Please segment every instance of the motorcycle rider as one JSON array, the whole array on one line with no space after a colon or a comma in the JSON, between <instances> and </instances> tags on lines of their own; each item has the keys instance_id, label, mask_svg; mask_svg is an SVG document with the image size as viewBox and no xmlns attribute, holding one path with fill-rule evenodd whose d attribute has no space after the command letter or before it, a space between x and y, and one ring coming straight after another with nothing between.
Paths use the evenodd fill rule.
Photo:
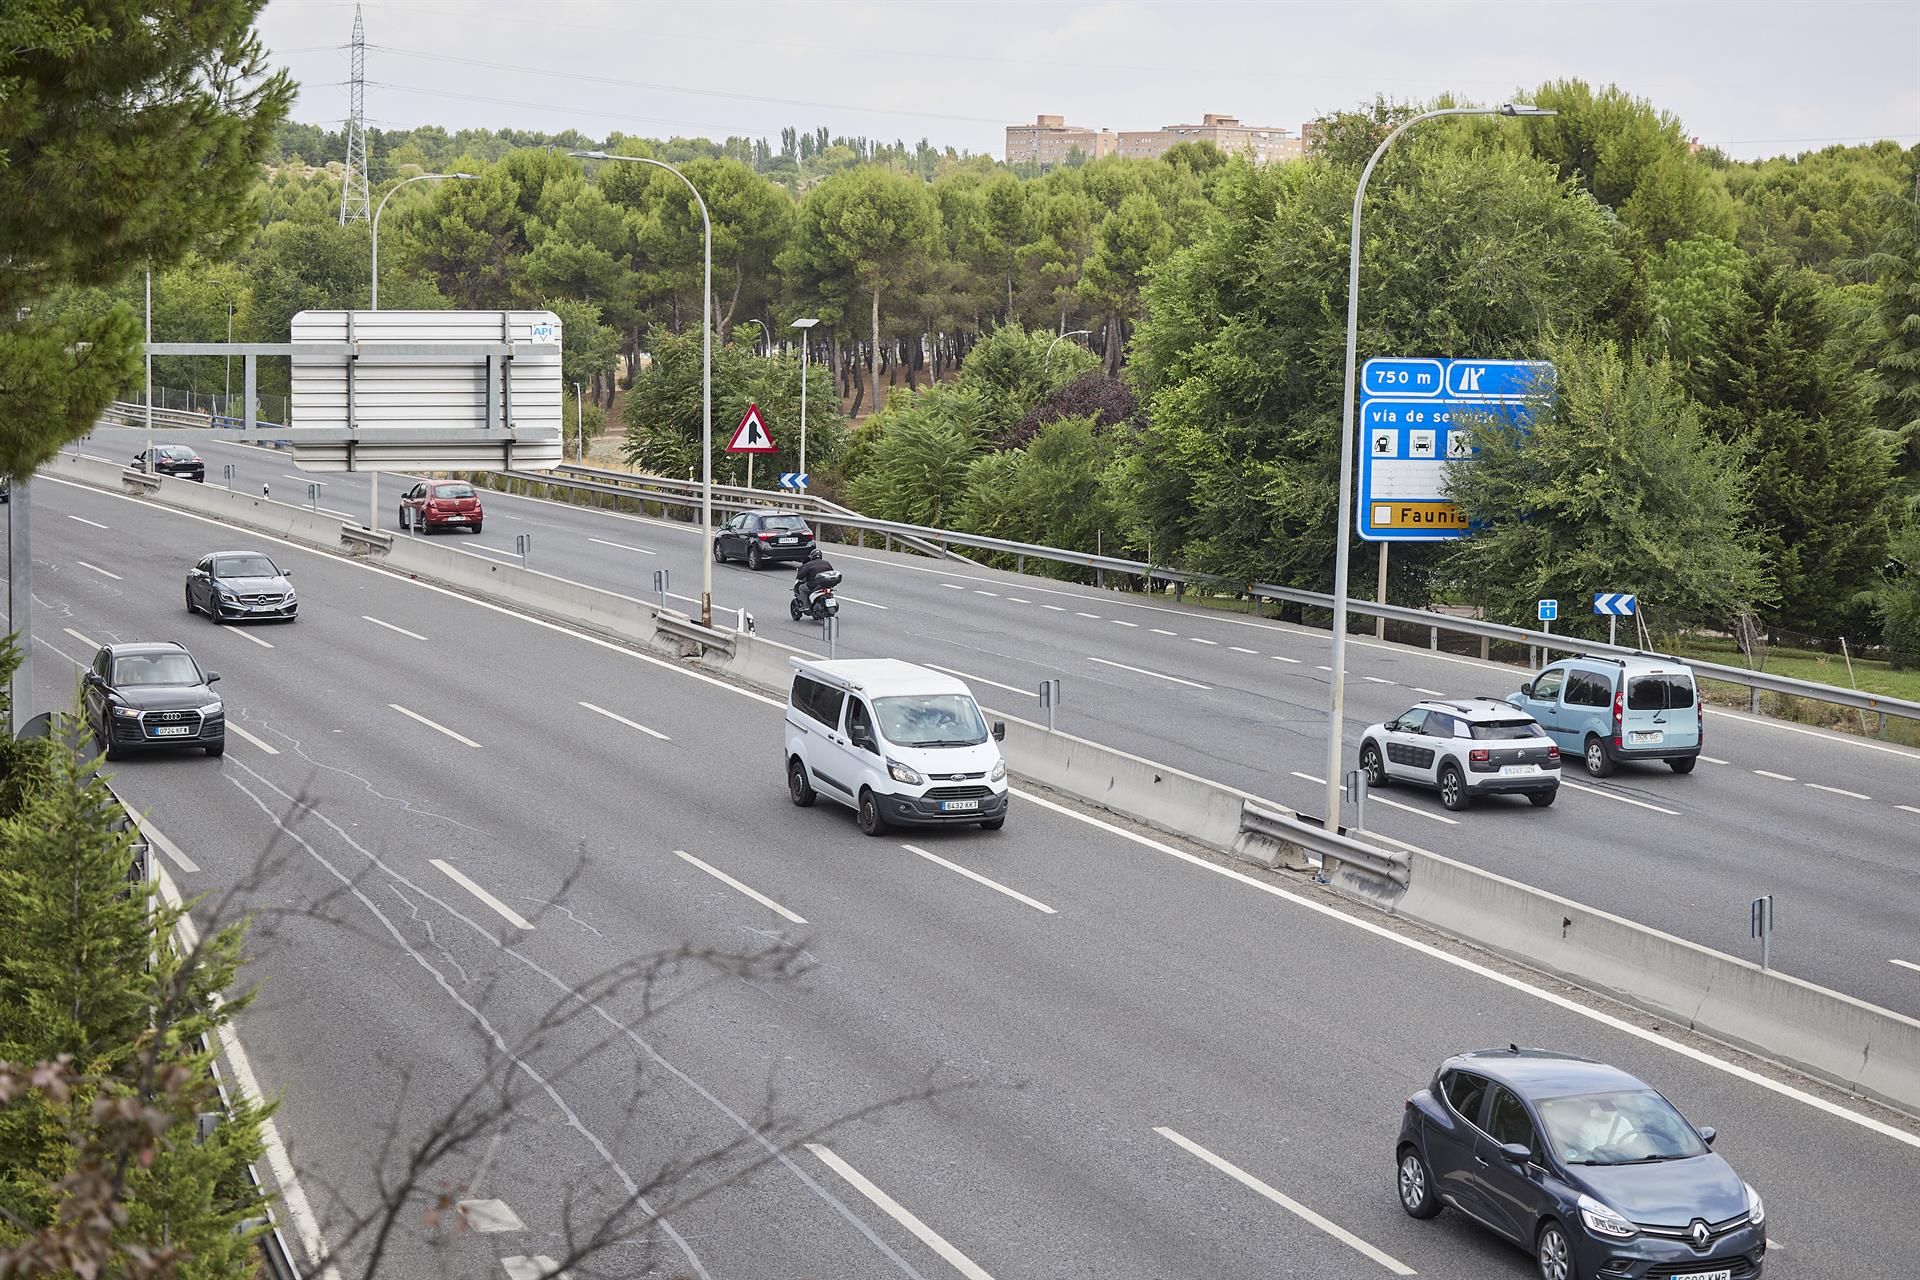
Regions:
<instances>
[{"instance_id":1,"label":"motorcycle rider","mask_svg":"<svg viewBox=\"0 0 1920 1280\"><path fill-rule=\"evenodd\" d=\"M810 548L808 557L797 569L794 593L803 610L810 608L812 595L816 589L816 580L825 575L835 573L833 567L816 544Z\"/></svg>"}]
</instances>

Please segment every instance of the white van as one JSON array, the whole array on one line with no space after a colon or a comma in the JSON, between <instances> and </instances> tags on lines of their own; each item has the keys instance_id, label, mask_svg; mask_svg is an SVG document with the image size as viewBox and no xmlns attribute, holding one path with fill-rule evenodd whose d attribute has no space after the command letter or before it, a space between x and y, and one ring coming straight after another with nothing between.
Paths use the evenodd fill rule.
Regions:
<instances>
[{"instance_id":1,"label":"white van","mask_svg":"<svg viewBox=\"0 0 1920 1280\"><path fill-rule=\"evenodd\" d=\"M989 727L966 685L953 677L894 659L816 661L792 658L795 672L785 719L784 742L789 793L795 805L806 807L821 794L856 809L861 830L879 836L890 825L978 824L989 831L1004 826L1008 801L1006 769L997 744L1005 736L1004 722Z\"/></svg>"}]
</instances>

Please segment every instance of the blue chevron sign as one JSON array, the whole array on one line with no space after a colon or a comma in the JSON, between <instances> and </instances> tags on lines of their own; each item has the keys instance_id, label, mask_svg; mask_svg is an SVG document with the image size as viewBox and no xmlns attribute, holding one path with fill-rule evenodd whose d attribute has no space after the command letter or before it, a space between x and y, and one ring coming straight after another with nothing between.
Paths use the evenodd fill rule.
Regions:
<instances>
[{"instance_id":1,"label":"blue chevron sign","mask_svg":"<svg viewBox=\"0 0 1920 1280\"><path fill-rule=\"evenodd\" d=\"M779 484L782 489L791 490L804 490L810 482L810 475L806 473L782 473L779 479Z\"/></svg>"},{"instance_id":2,"label":"blue chevron sign","mask_svg":"<svg viewBox=\"0 0 1920 1280\"><path fill-rule=\"evenodd\" d=\"M1628 593L1595 592L1593 599L1593 612L1595 616L1626 617L1635 616L1637 604L1635 595Z\"/></svg>"}]
</instances>

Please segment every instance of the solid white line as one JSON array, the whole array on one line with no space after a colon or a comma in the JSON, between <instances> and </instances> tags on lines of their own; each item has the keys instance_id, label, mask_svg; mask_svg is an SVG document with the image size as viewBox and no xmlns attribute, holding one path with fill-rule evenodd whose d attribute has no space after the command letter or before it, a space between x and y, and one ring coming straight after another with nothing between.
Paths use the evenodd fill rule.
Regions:
<instances>
[{"instance_id":1,"label":"solid white line","mask_svg":"<svg viewBox=\"0 0 1920 1280\"><path fill-rule=\"evenodd\" d=\"M1129 628L1138 628L1140 624L1116 619L1111 621L1113 621L1114 625L1118 625Z\"/></svg>"},{"instance_id":2,"label":"solid white line","mask_svg":"<svg viewBox=\"0 0 1920 1280\"><path fill-rule=\"evenodd\" d=\"M1412 1269L1304 1205L1290 1198L1260 1179L1166 1126L1156 1126L1154 1131L1198 1158L1398 1276L1411 1276L1417 1273Z\"/></svg>"},{"instance_id":3,"label":"solid white line","mask_svg":"<svg viewBox=\"0 0 1920 1280\"><path fill-rule=\"evenodd\" d=\"M110 526L81 517L76 515L68 514L67 518L90 526L102 530L109 530Z\"/></svg>"},{"instance_id":4,"label":"solid white line","mask_svg":"<svg viewBox=\"0 0 1920 1280\"><path fill-rule=\"evenodd\" d=\"M1671 816L1680 816L1679 811L1637 800L1606 790L1569 781L1563 777L1561 785L1579 791Z\"/></svg>"},{"instance_id":5,"label":"solid white line","mask_svg":"<svg viewBox=\"0 0 1920 1280\"><path fill-rule=\"evenodd\" d=\"M1809 788L1862 801L1870 801L1871 797L1861 793L1816 783L1806 783Z\"/></svg>"},{"instance_id":6,"label":"solid white line","mask_svg":"<svg viewBox=\"0 0 1920 1280\"><path fill-rule=\"evenodd\" d=\"M1371 683L1386 685L1393 685L1395 682L1389 679L1370 676L1362 676L1363 681Z\"/></svg>"},{"instance_id":7,"label":"solid white line","mask_svg":"<svg viewBox=\"0 0 1920 1280\"><path fill-rule=\"evenodd\" d=\"M121 576L97 566L83 560L74 561L78 566L96 573L115 581L123 580Z\"/></svg>"},{"instance_id":8,"label":"solid white line","mask_svg":"<svg viewBox=\"0 0 1920 1280\"><path fill-rule=\"evenodd\" d=\"M1251 649L1238 646L1228 646L1230 651L1243 654L1253 655L1257 652Z\"/></svg>"},{"instance_id":9,"label":"solid white line","mask_svg":"<svg viewBox=\"0 0 1920 1280\"><path fill-rule=\"evenodd\" d=\"M1164 636L1177 636L1177 632L1160 628L1149 628L1153 633Z\"/></svg>"},{"instance_id":10,"label":"solid white line","mask_svg":"<svg viewBox=\"0 0 1920 1280\"><path fill-rule=\"evenodd\" d=\"M279 750L246 730L229 718L227 722L227 731L233 733L270 756L279 754Z\"/></svg>"},{"instance_id":11,"label":"solid white line","mask_svg":"<svg viewBox=\"0 0 1920 1280\"><path fill-rule=\"evenodd\" d=\"M990 1274L973 1262L921 1220L823 1144L807 1142L806 1148L856 1190L911 1233L968 1280L994 1280Z\"/></svg>"},{"instance_id":12,"label":"solid white line","mask_svg":"<svg viewBox=\"0 0 1920 1280\"><path fill-rule=\"evenodd\" d=\"M658 555L656 551L627 544L605 540L599 538L589 537L587 541L601 545L648 555Z\"/></svg>"},{"instance_id":13,"label":"solid white line","mask_svg":"<svg viewBox=\"0 0 1920 1280\"><path fill-rule=\"evenodd\" d=\"M1368 801L1382 804L1448 825L1460 825L1457 820L1380 795L1377 790L1369 790ZM1290 771L1291 775L1319 786L1325 786L1325 779L1298 771Z\"/></svg>"},{"instance_id":14,"label":"solid white line","mask_svg":"<svg viewBox=\"0 0 1920 1280\"><path fill-rule=\"evenodd\" d=\"M101 646L96 642L73 628L63 628L64 632L76 639L91 649L98 650Z\"/></svg>"},{"instance_id":15,"label":"solid white line","mask_svg":"<svg viewBox=\"0 0 1920 1280\"><path fill-rule=\"evenodd\" d=\"M1759 769L1755 769L1751 771L1760 776L1785 782L1792 782L1798 780L1791 776L1767 770Z\"/></svg>"},{"instance_id":16,"label":"solid white line","mask_svg":"<svg viewBox=\"0 0 1920 1280\"><path fill-rule=\"evenodd\" d=\"M661 732L591 703L582 701L577 704L591 711L640 731L662 741L670 741L669 736Z\"/></svg>"},{"instance_id":17,"label":"solid white line","mask_svg":"<svg viewBox=\"0 0 1920 1280\"><path fill-rule=\"evenodd\" d=\"M909 844L901 844L902 849L931 861L1046 914L1058 914L1049 906L967 868Z\"/></svg>"},{"instance_id":18,"label":"solid white line","mask_svg":"<svg viewBox=\"0 0 1920 1280\"><path fill-rule=\"evenodd\" d=\"M187 873L197 873L202 869L182 850L153 826L146 816L129 809L130 814L141 832L153 846Z\"/></svg>"},{"instance_id":19,"label":"solid white line","mask_svg":"<svg viewBox=\"0 0 1920 1280\"><path fill-rule=\"evenodd\" d=\"M1089 656L1088 660L1095 663L1155 678L1193 688L1210 691L1211 687L1188 680L1163 674L1096 657Z\"/></svg>"},{"instance_id":20,"label":"solid white line","mask_svg":"<svg viewBox=\"0 0 1920 1280\"><path fill-rule=\"evenodd\" d=\"M1447 695L1443 692L1415 686L1413 691L1432 697L1444 697Z\"/></svg>"},{"instance_id":21,"label":"solid white line","mask_svg":"<svg viewBox=\"0 0 1920 1280\"><path fill-rule=\"evenodd\" d=\"M266 641L254 635L249 631L238 628L228 628L228 633L232 634L261 646L271 649L275 647L272 643Z\"/></svg>"},{"instance_id":22,"label":"solid white line","mask_svg":"<svg viewBox=\"0 0 1920 1280\"><path fill-rule=\"evenodd\" d=\"M807 924L804 918L717 868L682 850L674 850L677 856L795 924Z\"/></svg>"},{"instance_id":23,"label":"solid white line","mask_svg":"<svg viewBox=\"0 0 1920 1280\"><path fill-rule=\"evenodd\" d=\"M1038 698L1038 693L1034 690L1022 689L1001 683L993 680L935 664L927 663L928 668L969 681L974 681L993 686L1000 689L1032 698Z\"/></svg>"},{"instance_id":24,"label":"solid white line","mask_svg":"<svg viewBox=\"0 0 1920 1280\"><path fill-rule=\"evenodd\" d=\"M534 930L534 925L470 878L444 860L436 858L430 860L432 865L464 888L514 926L523 930Z\"/></svg>"},{"instance_id":25,"label":"solid white line","mask_svg":"<svg viewBox=\"0 0 1920 1280\"><path fill-rule=\"evenodd\" d=\"M1726 760L1702 754L1696 758L1704 762L1716 765L1726 765L1730 762Z\"/></svg>"},{"instance_id":26,"label":"solid white line","mask_svg":"<svg viewBox=\"0 0 1920 1280\"><path fill-rule=\"evenodd\" d=\"M1188 637L1193 642L1209 646L1217 646L1219 642L1209 639L1198 637Z\"/></svg>"},{"instance_id":27,"label":"solid white line","mask_svg":"<svg viewBox=\"0 0 1920 1280\"><path fill-rule=\"evenodd\" d=\"M466 737L398 704L389 703L389 707L414 720L472 748L480 748L481 744Z\"/></svg>"},{"instance_id":28,"label":"solid white line","mask_svg":"<svg viewBox=\"0 0 1920 1280\"><path fill-rule=\"evenodd\" d=\"M374 617L370 615L361 615L364 620L416 640L424 641L428 638L420 634Z\"/></svg>"},{"instance_id":29,"label":"solid white line","mask_svg":"<svg viewBox=\"0 0 1920 1280\"><path fill-rule=\"evenodd\" d=\"M1301 660L1281 655L1272 655L1273 660L1279 661L1291 665L1302 665Z\"/></svg>"},{"instance_id":30,"label":"solid white line","mask_svg":"<svg viewBox=\"0 0 1920 1280\"><path fill-rule=\"evenodd\" d=\"M1890 963L1915 971L1920 972L1920 964L1916 964L1905 960L1895 958L1890 960Z\"/></svg>"},{"instance_id":31,"label":"solid white line","mask_svg":"<svg viewBox=\"0 0 1920 1280\"><path fill-rule=\"evenodd\" d=\"M1574 1000L1385 927L1252 876L1080 812L1025 790L1015 791L1025 802L1035 804L1080 822L1409 949L1425 957L1471 973L1594 1022L1894 1140L1920 1150L1920 1136L1677 1041L1629 1021L1583 1005Z\"/></svg>"}]
</instances>

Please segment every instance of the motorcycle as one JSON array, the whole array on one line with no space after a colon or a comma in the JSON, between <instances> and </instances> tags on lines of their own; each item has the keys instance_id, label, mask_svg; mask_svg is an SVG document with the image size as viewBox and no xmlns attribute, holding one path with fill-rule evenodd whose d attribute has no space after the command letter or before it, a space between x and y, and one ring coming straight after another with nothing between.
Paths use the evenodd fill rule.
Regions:
<instances>
[{"instance_id":1,"label":"motorcycle","mask_svg":"<svg viewBox=\"0 0 1920 1280\"><path fill-rule=\"evenodd\" d=\"M797 622L808 616L817 621L837 615L839 604L832 589L841 583L842 575L837 571L830 571L805 582L796 583L789 605L791 618ZM803 602L802 592L811 586Z\"/></svg>"}]
</instances>

